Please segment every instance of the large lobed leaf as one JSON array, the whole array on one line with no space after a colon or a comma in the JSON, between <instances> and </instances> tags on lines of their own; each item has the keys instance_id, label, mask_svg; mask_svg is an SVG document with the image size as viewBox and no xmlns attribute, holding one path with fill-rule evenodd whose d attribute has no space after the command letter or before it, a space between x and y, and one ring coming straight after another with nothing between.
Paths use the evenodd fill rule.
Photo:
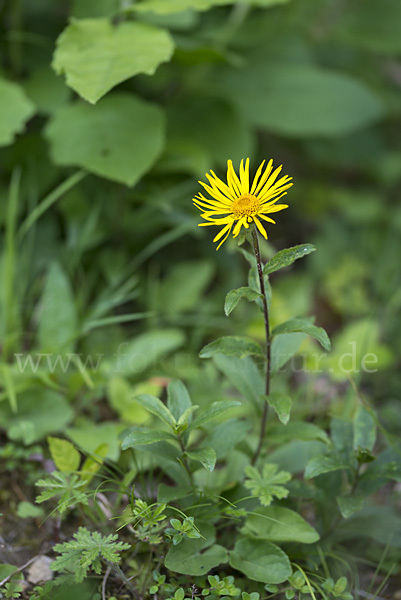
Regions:
<instances>
[{"instance_id":1,"label":"large lobed leaf","mask_svg":"<svg viewBox=\"0 0 401 600\"><path fill-rule=\"evenodd\" d=\"M65 73L67 84L86 100L94 104L111 89L116 85L139 73L153 74L160 63L169 60L173 54L174 44L168 32L144 23L134 22L124 22L114 26L106 17L96 19L74 19L58 38L52 65L56 73Z\"/></svg>"}]
</instances>

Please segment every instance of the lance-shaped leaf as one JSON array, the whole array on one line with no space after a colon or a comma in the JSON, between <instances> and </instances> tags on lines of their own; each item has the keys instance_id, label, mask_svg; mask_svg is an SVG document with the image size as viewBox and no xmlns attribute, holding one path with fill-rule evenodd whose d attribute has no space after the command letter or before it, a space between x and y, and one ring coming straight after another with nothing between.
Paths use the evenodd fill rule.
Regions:
<instances>
[{"instance_id":1,"label":"lance-shaped leaf","mask_svg":"<svg viewBox=\"0 0 401 600\"><path fill-rule=\"evenodd\" d=\"M287 396L283 394L279 393L272 393L268 396L263 396L268 403L274 410L282 423L286 425L290 418L290 412L292 404L291 399Z\"/></svg>"},{"instance_id":2,"label":"lance-shaped leaf","mask_svg":"<svg viewBox=\"0 0 401 600\"><path fill-rule=\"evenodd\" d=\"M226 400L228 401L221 401L215 402L202 414L195 418L193 422L188 426L188 432L205 425L211 421L217 418L231 408L242 405L241 403L236 401Z\"/></svg>"},{"instance_id":3,"label":"lance-shaped leaf","mask_svg":"<svg viewBox=\"0 0 401 600\"><path fill-rule=\"evenodd\" d=\"M167 424L171 426L175 424L176 420L170 411L159 398L156 397L149 394L141 394L135 397L136 401L140 404L150 412L162 420Z\"/></svg>"},{"instance_id":4,"label":"lance-shaped leaf","mask_svg":"<svg viewBox=\"0 0 401 600\"><path fill-rule=\"evenodd\" d=\"M106 17L96 19L72 19L71 22L58 38L52 66L58 74L65 73L67 84L86 100L94 104L114 86L139 73L153 74L160 63L169 60L173 54L174 44L168 32L144 23L127 21L114 25Z\"/></svg>"},{"instance_id":5,"label":"lance-shaped leaf","mask_svg":"<svg viewBox=\"0 0 401 600\"><path fill-rule=\"evenodd\" d=\"M199 354L200 358L209 358L217 354L223 354L227 356L234 356L240 358L242 358L248 355L257 355L262 356L263 352L259 344L256 342L248 338L239 336L224 336L210 343L201 350Z\"/></svg>"},{"instance_id":6,"label":"lance-shaped leaf","mask_svg":"<svg viewBox=\"0 0 401 600\"><path fill-rule=\"evenodd\" d=\"M204 467L208 471L213 471L216 463L216 454L213 448L209 447L202 448L190 451L186 451L186 455L193 460L200 462Z\"/></svg>"},{"instance_id":7,"label":"lance-shaped leaf","mask_svg":"<svg viewBox=\"0 0 401 600\"><path fill-rule=\"evenodd\" d=\"M306 467L304 475L305 479L310 479L322 474L338 470L349 469L349 465L343 464L340 459L334 456L324 455L319 455L312 458L308 463Z\"/></svg>"},{"instance_id":8,"label":"lance-shaped leaf","mask_svg":"<svg viewBox=\"0 0 401 600\"><path fill-rule=\"evenodd\" d=\"M309 335L318 341L327 352L331 349L331 345L330 340L326 332L323 328L315 326L308 318L293 318L275 327L272 332L272 337L283 334L299 332Z\"/></svg>"},{"instance_id":9,"label":"lance-shaped leaf","mask_svg":"<svg viewBox=\"0 0 401 600\"><path fill-rule=\"evenodd\" d=\"M123 440L122 443L122 448L123 450L140 445L147 445L152 444L163 441L175 441L174 436L164 431L159 431L147 429L139 429L130 432Z\"/></svg>"},{"instance_id":10,"label":"lance-shaped leaf","mask_svg":"<svg viewBox=\"0 0 401 600\"><path fill-rule=\"evenodd\" d=\"M269 260L264 267L263 272L265 276L276 271L282 268L289 266L298 259L302 258L302 257L307 255L316 250L316 247L312 244L304 244L285 249L278 252Z\"/></svg>"},{"instance_id":11,"label":"lance-shaped leaf","mask_svg":"<svg viewBox=\"0 0 401 600\"><path fill-rule=\"evenodd\" d=\"M249 301L254 301L262 296L261 294L248 286L244 286L236 289L231 290L227 295L225 300L224 309L226 315L228 316L237 305L241 298L245 298Z\"/></svg>"}]
</instances>

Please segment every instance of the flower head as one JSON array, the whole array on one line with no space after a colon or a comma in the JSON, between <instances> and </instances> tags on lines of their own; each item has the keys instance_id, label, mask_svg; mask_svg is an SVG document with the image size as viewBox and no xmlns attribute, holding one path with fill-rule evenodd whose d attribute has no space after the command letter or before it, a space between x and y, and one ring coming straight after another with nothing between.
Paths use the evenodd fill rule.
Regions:
<instances>
[{"instance_id":1,"label":"flower head","mask_svg":"<svg viewBox=\"0 0 401 600\"><path fill-rule=\"evenodd\" d=\"M232 230L234 239L240 232L243 225L246 229L253 222L261 234L267 239L267 235L262 220L275 224L274 220L266 215L280 211L288 207L288 205L275 203L286 194L286 190L292 186L291 177L286 175L277 180L278 176L282 169L282 165L273 171L273 163L272 159L265 167L265 161L261 162L250 188L249 173L249 157L245 162L241 160L239 176L235 172L232 161L228 159L227 178L227 184L218 178L213 171L206 175L210 185L199 182L212 198L207 198L201 193L196 194L193 201L196 207L202 211L202 217L206 222L198 224L202 226L217 225L223 227L215 237L214 242L221 240L217 249L223 244Z\"/></svg>"}]
</instances>

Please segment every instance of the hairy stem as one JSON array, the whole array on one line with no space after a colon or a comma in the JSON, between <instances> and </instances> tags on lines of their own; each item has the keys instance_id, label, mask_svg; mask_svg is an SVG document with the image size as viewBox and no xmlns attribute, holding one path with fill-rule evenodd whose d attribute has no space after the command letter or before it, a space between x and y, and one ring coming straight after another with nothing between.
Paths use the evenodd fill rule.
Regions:
<instances>
[{"instance_id":1,"label":"hairy stem","mask_svg":"<svg viewBox=\"0 0 401 600\"><path fill-rule=\"evenodd\" d=\"M266 368L265 391L265 395L268 396L270 392L271 357L271 344L268 306L263 273L263 267L260 253L257 230L254 226L251 232L253 247L256 259L258 273L260 285L260 289L262 296L266 343ZM252 464L255 464L260 454L264 442L269 406L266 400L263 407L263 409L258 446L252 459Z\"/></svg>"}]
</instances>

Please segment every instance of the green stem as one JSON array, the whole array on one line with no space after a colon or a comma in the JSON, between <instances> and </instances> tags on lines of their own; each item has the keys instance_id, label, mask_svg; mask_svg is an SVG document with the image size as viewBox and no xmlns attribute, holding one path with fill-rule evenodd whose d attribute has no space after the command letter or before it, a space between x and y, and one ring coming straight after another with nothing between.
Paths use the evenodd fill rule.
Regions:
<instances>
[{"instance_id":1,"label":"green stem","mask_svg":"<svg viewBox=\"0 0 401 600\"><path fill-rule=\"evenodd\" d=\"M255 227L254 226L251 233L252 237L252 242L256 260L261 292L262 296L266 343L266 368L265 391L265 395L269 397L270 389L271 363L271 344L269 318L268 306L263 271L263 267L261 259L258 237ZM252 464L255 464L260 454L264 442L269 406L265 400L263 410L260 431L258 446L252 459Z\"/></svg>"},{"instance_id":2,"label":"green stem","mask_svg":"<svg viewBox=\"0 0 401 600\"><path fill-rule=\"evenodd\" d=\"M185 469L189 478L191 484L195 489L195 484L193 479L193 475L191 471L189 466L188 459L185 455L184 457L185 451L185 446L181 436L178 436L178 440L183 454L183 457L181 462Z\"/></svg>"}]
</instances>

